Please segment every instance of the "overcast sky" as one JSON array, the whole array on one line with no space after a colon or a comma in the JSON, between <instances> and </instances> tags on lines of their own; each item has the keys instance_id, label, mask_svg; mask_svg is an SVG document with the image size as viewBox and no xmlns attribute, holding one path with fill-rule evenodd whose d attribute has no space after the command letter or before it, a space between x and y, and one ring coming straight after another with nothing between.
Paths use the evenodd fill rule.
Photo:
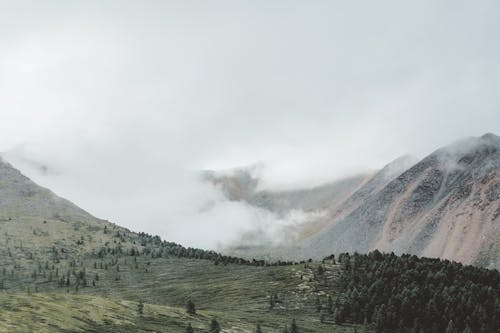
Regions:
<instances>
[{"instance_id":1,"label":"overcast sky","mask_svg":"<svg viewBox=\"0 0 500 333\"><path fill-rule=\"evenodd\" d=\"M363 170L379 168L392 159L407 153L420 157L459 138L500 131L500 1L96 1L0 1L0 151L28 176L96 215L135 229L159 233L165 238L207 247L232 237L210 234L210 241L190 235L195 230L207 231L222 227L231 235L259 220L272 218L225 201L200 214L197 209L218 195L197 184L192 174L199 169L222 169L262 162L265 187L275 188L308 186Z\"/></svg>"}]
</instances>

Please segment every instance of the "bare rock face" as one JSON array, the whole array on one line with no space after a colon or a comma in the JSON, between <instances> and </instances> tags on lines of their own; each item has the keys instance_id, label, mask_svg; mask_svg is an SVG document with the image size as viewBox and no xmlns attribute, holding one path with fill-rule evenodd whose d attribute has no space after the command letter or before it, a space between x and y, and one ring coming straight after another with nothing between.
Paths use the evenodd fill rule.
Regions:
<instances>
[{"instance_id":1,"label":"bare rock face","mask_svg":"<svg viewBox=\"0 0 500 333\"><path fill-rule=\"evenodd\" d=\"M329 252L354 251L366 252L375 249L443 258L490 267L500 267L500 189L500 138L492 134L487 134L481 137L464 140L434 152L390 182L378 193L369 197L365 202L346 216L332 222L329 228L303 242L295 251L296 255L317 257Z\"/></svg>"}]
</instances>

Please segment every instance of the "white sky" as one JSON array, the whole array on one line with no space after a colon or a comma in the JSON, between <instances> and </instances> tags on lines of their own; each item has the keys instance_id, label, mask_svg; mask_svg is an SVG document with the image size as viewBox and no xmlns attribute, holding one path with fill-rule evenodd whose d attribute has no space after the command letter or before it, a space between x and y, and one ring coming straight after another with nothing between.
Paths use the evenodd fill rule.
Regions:
<instances>
[{"instance_id":1,"label":"white sky","mask_svg":"<svg viewBox=\"0 0 500 333\"><path fill-rule=\"evenodd\" d=\"M28 176L100 217L140 230L160 233L165 238L203 246L212 246L251 224L260 218L244 207L223 203L204 215L193 209L215 195L194 182L191 172L204 168L221 169L263 161L265 185L269 187L307 186L370 168L378 168L406 152L420 157L461 137L500 131L500 1L114 1L0 1L0 150ZM229 236L209 232L223 225ZM37 172L36 164L48 165L48 173ZM192 236L199 227L210 236Z\"/></svg>"}]
</instances>

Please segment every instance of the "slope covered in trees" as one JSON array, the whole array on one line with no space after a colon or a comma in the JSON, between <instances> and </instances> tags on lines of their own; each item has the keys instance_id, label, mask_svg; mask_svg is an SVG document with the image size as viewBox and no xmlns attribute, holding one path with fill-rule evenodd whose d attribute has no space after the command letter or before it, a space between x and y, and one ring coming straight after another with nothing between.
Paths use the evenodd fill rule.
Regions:
<instances>
[{"instance_id":1,"label":"slope covered in trees","mask_svg":"<svg viewBox=\"0 0 500 333\"><path fill-rule=\"evenodd\" d=\"M483 332L487 333L500 331L500 275L498 271L479 268L445 260L424 258L408 255L397 256L393 254L383 254L377 251L366 254L341 254L338 258L343 268L339 284L341 291L335 302L335 319L337 323L348 322L373 323L377 332L391 331L396 332L444 332L448 333L463 332Z\"/></svg>"}]
</instances>

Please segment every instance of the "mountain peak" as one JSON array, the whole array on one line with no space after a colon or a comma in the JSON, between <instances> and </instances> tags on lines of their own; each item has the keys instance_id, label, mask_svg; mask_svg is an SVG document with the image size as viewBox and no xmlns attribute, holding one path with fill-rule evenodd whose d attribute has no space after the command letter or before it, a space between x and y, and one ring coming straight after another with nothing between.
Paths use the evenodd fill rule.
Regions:
<instances>
[{"instance_id":1,"label":"mountain peak","mask_svg":"<svg viewBox=\"0 0 500 333\"><path fill-rule=\"evenodd\" d=\"M483 141L487 141L492 143L499 144L500 146L500 136L498 136L493 133L489 132L481 136L481 138Z\"/></svg>"},{"instance_id":2,"label":"mountain peak","mask_svg":"<svg viewBox=\"0 0 500 333\"><path fill-rule=\"evenodd\" d=\"M500 150L500 137L491 133L487 133L479 137L468 137L457 141L449 145L442 147L431 154L426 158L434 158L458 161L466 157L470 159L473 155L482 159L493 154L496 155Z\"/></svg>"}]
</instances>

